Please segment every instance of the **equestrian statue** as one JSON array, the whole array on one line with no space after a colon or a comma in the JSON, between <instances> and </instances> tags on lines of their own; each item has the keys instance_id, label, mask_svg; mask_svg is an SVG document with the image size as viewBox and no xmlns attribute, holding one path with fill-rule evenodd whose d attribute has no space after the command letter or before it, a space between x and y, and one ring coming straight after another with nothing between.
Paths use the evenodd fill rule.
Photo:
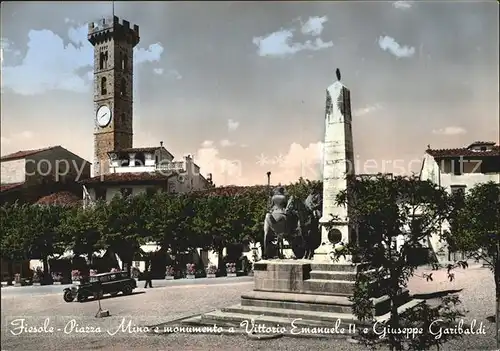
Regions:
<instances>
[{"instance_id":1,"label":"equestrian statue","mask_svg":"<svg viewBox=\"0 0 500 351\"><path fill-rule=\"evenodd\" d=\"M264 250L263 254L265 259L277 258L284 259L283 250L283 242L285 238L291 245L295 258L300 259L313 259L314 251L320 245L321 239L321 234L319 220L321 216L322 203L320 186L315 186L304 202L293 196L288 197L284 188L280 186L273 191L270 201L270 209L265 218L264 223Z\"/></svg>"}]
</instances>

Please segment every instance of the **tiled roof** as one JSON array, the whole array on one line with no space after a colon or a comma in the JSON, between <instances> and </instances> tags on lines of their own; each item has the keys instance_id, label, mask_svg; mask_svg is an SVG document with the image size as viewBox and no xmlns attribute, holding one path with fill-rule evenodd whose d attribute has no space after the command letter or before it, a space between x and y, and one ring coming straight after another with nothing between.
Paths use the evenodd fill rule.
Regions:
<instances>
[{"instance_id":1,"label":"tiled roof","mask_svg":"<svg viewBox=\"0 0 500 351\"><path fill-rule=\"evenodd\" d=\"M492 146L496 144L495 142L489 141L476 141L472 143L467 147L478 146Z\"/></svg>"},{"instance_id":2,"label":"tiled roof","mask_svg":"<svg viewBox=\"0 0 500 351\"><path fill-rule=\"evenodd\" d=\"M59 192L40 198L35 204L54 205L79 205L82 203L82 199L74 194L66 191L61 191L63 192Z\"/></svg>"},{"instance_id":3,"label":"tiled roof","mask_svg":"<svg viewBox=\"0 0 500 351\"><path fill-rule=\"evenodd\" d=\"M18 188L24 185L24 182L19 182L19 183L1 184L0 187L0 192L2 192Z\"/></svg>"},{"instance_id":4,"label":"tiled roof","mask_svg":"<svg viewBox=\"0 0 500 351\"><path fill-rule=\"evenodd\" d=\"M94 177L81 181L82 184L110 183L119 183L136 182L159 181L167 180L173 176L177 175L177 173L166 174L163 172L145 172L139 173L133 172L127 173L112 173Z\"/></svg>"},{"instance_id":5,"label":"tiled roof","mask_svg":"<svg viewBox=\"0 0 500 351\"><path fill-rule=\"evenodd\" d=\"M155 146L157 147L149 147L133 148L119 149L121 150L113 151L114 152L153 152L161 148L160 146Z\"/></svg>"},{"instance_id":6,"label":"tiled roof","mask_svg":"<svg viewBox=\"0 0 500 351\"><path fill-rule=\"evenodd\" d=\"M462 156L467 157L481 157L500 156L500 146L496 145L491 148L490 150L484 151L477 150L473 150L466 148L442 149L427 149L425 152L434 157L458 157Z\"/></svg>"},{"instance_id":7,"label":"tiled roof","mask_svg":"<svg viewBox=\"0 0 500 351\"><path fill-rule=\"evenodd\" d=\"M1 157L0 161L5 161L19 159L45 151L53 149L60 146L53 146L44 148L39 149L25 150L18 151L14 153L6 155Z\"/></svg>"}]
</instances>

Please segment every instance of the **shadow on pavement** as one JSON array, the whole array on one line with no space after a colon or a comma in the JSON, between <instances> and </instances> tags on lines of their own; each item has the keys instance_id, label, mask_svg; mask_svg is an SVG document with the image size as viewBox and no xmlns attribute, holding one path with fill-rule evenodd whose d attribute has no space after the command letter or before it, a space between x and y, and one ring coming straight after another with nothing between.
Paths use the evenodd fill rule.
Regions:
<instances>
[{"instance_id":1,"label":"shadow on pavement","mask_svg":"<svg viewBox=\"0 0 500 351\"><path fill-rule=\"evenodd\" d=\"M451 294L460 293L464 289L456 289L454 290L445 290L431 293L415 294L412 297L416 299L423 299L427 300L428 299L441 298Z\"/></svg>"},{"instance_id":2,"label":"shadow on pavement","mask_svg":"<svg viewBox=\"0 0 500 351\"><path fill-rule=\"evenodd\" d=\"M143 294L146 292L144 291L137 291L139 292L134 292L128 295L119 294L114 296L108 295L105 296L100 299L101 301L113 298L117 298L125 296L130 296L134 295ZM81 302L82 303L86 303L96 301L98 300L94 298L91 298Z\"/></svg>"}]
</instances>

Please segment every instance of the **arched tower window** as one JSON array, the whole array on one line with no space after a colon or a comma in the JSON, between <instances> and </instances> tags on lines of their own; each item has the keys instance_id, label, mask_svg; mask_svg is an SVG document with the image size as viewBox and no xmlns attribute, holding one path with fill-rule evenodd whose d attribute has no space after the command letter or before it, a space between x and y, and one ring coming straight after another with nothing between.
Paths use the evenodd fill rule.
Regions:
<instances>
[{"instance_id":1,"label":"arched tower window","mask_svg":"<svg viewBox=\"0 0 500 351\"><path fill-rule=\"evenodd\" d=\"M106 51L102 52L102 50L99 55L99 69L103 69L107 68L108 52Z\"/></svg>"},{"instance_id":2,"label":"arched tower window","mask_svg":"<svg viewBox=\"0 0 500 351\"><path fill-rule=\"evenodd\" d=\"M106 77L102 77L101 80L101 95L106 95L107 93L106 84L107 86L107 81Z\"/></svg>"},{"instance_id":3,"label":"arched tower window","mask_svg":"<svg viewBox=\"0 0 500 351\"><path fill-rule=\"evenodd\" d=\"M120 123L123 124L125 123L125 113L121 113Z\"/></svg>"},{"instance_id":4,"label":"arched tower window","mask_svg":"<svg viewBox=\"0 0 500 351\"><path fill-rule=\"evenodd\" d=\"M126 83L124 78L121 79L120 90L120 96L123 97L126 95Z\"/></svg>"},{"instance_id":5,"label":"arched tower window","mask_svg":"<svg viewBox=\"0 0 500 351\"><path fill-rule=\"evenodd\" d=\"M122 60L121 64L122 66L122 70L127 70L128 63L128 59L126 55L124 54L122 54Z\"/></svg>"}]
</instances>

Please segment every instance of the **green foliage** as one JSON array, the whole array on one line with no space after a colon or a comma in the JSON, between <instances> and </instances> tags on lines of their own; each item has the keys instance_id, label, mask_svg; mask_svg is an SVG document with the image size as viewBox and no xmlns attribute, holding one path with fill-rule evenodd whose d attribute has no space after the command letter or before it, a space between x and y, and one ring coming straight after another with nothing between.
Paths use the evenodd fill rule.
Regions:
<instances>
[{"instance_id":1,"label":"green foliage","mask_svg":"<svg viewBox=\"0 0 500 351\"><path fill-rule=\"evenodd\" d=\"M498 247L500 239L500 185L492 182L475 185L467 194L458 194L454 196L454 201L456 205L456 209L450 216L451 231L448 240L455 249L468 252L470 256L486 261L491 268L495 267L498 258Z\"/></svg>"},{"instance_id":2,"label":"green foliage","mask_svg":"<svg viewBox=\"0 0 500 351\"><path fill-rule=\"evenodd\" d=\"M349 220L358 234L357 239L350 242L343 249L332 253L335 259L345 255L352 255L360 261L369 263L375 272L369 276L358 274L352 299L354 303L353 313L361 320L374 322L370 298L381 293L388 295L391 301L391 311L387 326L392 329L402 328L410 322L401 318L397 312L398 300L417 267L416 263L409 259L412 251L421 247L424 240L434 233L439 233L441 224L450 215L452 203L445 190L430 182L424 182L415 177L373 178L355 180L346 190L339 193L336 201L343 206L349 205ZM400 350L405 346L421 350L426 341L416 346L396 334L390 334L385 338L379 340L376 345L387 344L391 349ZM373 346L373 336L364 333L360 335L366 343ZM377 287L369 287L368 282L374 279L379 282ZM397 238L405 238L398 247Z\"/></svg>"},{"instance_id":3,"label":"green foliage","mask_svg":"<svg viewBox=\"0 0 500 351\"><path fill-rule=\"evenodd\" d=\"M0 215L1 223L0 232L1 236L0 241L1 257L12 261L15 260L22 260L28 258L29 244L27 234L23 229L22 224L24 223L24 219L29 210L29 205L15 203L11 205L5 205L1 207Z\"/></svg>"}]
</instances>

